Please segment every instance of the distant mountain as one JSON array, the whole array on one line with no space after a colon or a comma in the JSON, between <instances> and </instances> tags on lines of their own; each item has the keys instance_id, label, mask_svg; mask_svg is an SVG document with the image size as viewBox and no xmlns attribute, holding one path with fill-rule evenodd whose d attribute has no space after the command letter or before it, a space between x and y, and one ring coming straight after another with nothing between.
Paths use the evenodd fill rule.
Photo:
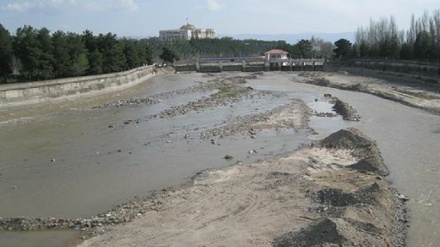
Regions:
<instances>
[{"instance_id":1,"label":"distant mountain","mask_svg":"<svg viewBox=\"0 0 440 247\"><path fill-rule=\"evenodd\" d=\"M298 42L299 40L304 39L311 39L312 36L323 39L325 41L329 41L333 43L338 40L342 38L349 40L353 43L355 40L355 32L330 33L313 33L309 33L287 34L244 34L232 35L232 38L241 40L248 39L253 39L269 41L273 41L284 40L288 43L294 44ZM220 35L224 37L229 35Z\"/></svg>"}]
</instances>

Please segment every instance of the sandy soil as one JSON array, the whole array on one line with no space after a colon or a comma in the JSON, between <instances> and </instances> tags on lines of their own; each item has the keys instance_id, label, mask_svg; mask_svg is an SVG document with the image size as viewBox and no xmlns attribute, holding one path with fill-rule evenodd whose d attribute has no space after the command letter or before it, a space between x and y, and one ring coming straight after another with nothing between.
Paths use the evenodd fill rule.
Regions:
<instances>
[{"instance_id":1,"label":"sandy soil","mask_svg":"<svg viewBox=\"0 0 440 247\"><path fill-rule=\"evenodd\" d=\"M164 192L157 196L154 203L163 206L146 212L132 223L101 229L107 233L86 241L81 246L324 246L342 245L347 246L403 246L404 227L400 223L404 218L404 210L395 192L379 171L383 169L383 164L377 149L372 141L355 129L348 129L336 133L310 147L304 147L298 151L250 164L238 164L224 169L205 171L196 176L190 184ZM364 163L363 169L355 165ZM364 160L375 160L365 163Z\"/></svg>"},{"instance_id":2,"label":"sandy soil","mask_svg":"<svg viewBox=\"0 0 440 247\"><path fill-rule=\"evenodd\" d=\"M305 73L300 73L298 78L295 78L295 81L336 88L367 93L398 102L407 105L425 110L435 114L440 114L440 86L433 84L429 84L421 82L408 82L408 80L403 81L396 77L392 80L384 80L377 77L369 77L353 75L346 72L333 73L327 72L303 72Z\"/></svg>"}]
</instances>

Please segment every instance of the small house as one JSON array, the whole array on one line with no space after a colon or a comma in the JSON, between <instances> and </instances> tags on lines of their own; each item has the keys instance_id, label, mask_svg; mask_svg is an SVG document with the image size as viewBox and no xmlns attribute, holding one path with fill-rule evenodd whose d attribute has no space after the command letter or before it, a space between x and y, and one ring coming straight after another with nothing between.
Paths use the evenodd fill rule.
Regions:
<instances>
[{"instance_id":1,"label":"small house","mask_svg":"<svg viewBox=\"0 0 440 247\"><path fill-rule=\"evenodd\" d=\"M273 49L264 53L265 55L265 61L267 65L268 63L271 67L275 67L283 65L284 66L288 65L288 55L289 53L287 51L279 49Z\"/></svg>"}]
</instances>

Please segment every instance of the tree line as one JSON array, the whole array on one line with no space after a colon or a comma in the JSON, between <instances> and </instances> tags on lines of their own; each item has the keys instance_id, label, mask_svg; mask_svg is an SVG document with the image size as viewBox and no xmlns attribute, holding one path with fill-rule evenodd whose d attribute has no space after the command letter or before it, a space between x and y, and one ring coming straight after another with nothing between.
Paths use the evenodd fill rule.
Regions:
<instances>
[{"instance_id":1,"label":"tree line","mask_svg":"<svg viewBox=\"0 0 440 247\"><path fill-rule=\"evenodd\" d=\"M425 12L421 17L417 18L412 14L410 26L408 30L399 30L394 17L384 18L377 20L371 20L367 27L359 27L356 33L354 45L347 40L339 40L339 44L335 44L337 48L335 51L336 57L345 58L393 59L414 60L428 62L440 62L440 10L436 10L431 13Z\"/></svg>"},{"instance_id":2,"label":"tree line","mask_svg":"<svg viewBox=\"0 0 440 247\"><path fill-rule=\"evenodd\" d=\"M232 57L255 56L262 56L267 51L271 49L281 49L286 50L291 58L320 58L331 59L333 55L333 50L334 46L331 42L327 42L322 39L313 37L309 40L302 39L295 44L290 44L283 40L275 41L267 41L252 39L238 40L232 39L230 36L217 39L205 39L179 40L171 42L162 43L161 51L163 51L167 55L162 57L185 60L189 60L197 58L208 57Z\"/></svg>"},{"instance_id":3,"label":"tree line","mask_svg":"<svg viewBox=\"0 0 440 247\"><path fill-rule=\"evenodd\" d=\"M88 29L81 34L59 31L52 33L46 28L37 29L27 25L16 30L15 34L12 34L0 24L0 82L17 81L26 81L41 80L107 73L117 72L137 67L146 64L151 64L152 60L149 48L148 40L140 40L124 38L120 39L113 33L95 35Z\"/></svg>"},{"instance_id":4,"label":"tree line","mask_svg":"<svg viewBox=\"0 0 440 247\"><path fill-rule=\"evenodd\" d=\"M14 82L42 80L117 72L156 62L171 61L180 59L185 60L203 57L224 57L261 56L268 50L277 48L287 50L292 58L307 58L316 57L331 58L333 51L333 44L317 38L309 40L301 40L296 44L289 44L285 41L267 41L250 39L244 40L237 40L230 38L178 40L173 42L164 42L156 37L145 39L137 39L119 38L113 33L95 35L88 29L81 34L59 31L52 33L46 28L38 29L27 25L17 29L13 35L0 24L0 82Z\"/></svg>"}]
</instances>

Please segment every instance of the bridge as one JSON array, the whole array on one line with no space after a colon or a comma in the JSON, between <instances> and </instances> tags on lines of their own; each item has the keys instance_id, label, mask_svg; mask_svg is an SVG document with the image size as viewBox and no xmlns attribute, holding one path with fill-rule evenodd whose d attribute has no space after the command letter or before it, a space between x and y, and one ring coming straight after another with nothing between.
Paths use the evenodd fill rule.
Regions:
<instances>
[{"instance_id":1,"label":"bridge","mask_svg":"<svg viewBox=\"0 0 440 247\"><path fill-rule=\"evenodd\" d=\"M248 72L269 71L308 71L323 70L325 59L271 59L267 60L263 57L256 57L248 56L246 57L224 57L204 58L200 58L193 60L176 62L174 65L176 72L183 72L194 71L204 73L235 71Z\"/></svg>"}]
</instances>

